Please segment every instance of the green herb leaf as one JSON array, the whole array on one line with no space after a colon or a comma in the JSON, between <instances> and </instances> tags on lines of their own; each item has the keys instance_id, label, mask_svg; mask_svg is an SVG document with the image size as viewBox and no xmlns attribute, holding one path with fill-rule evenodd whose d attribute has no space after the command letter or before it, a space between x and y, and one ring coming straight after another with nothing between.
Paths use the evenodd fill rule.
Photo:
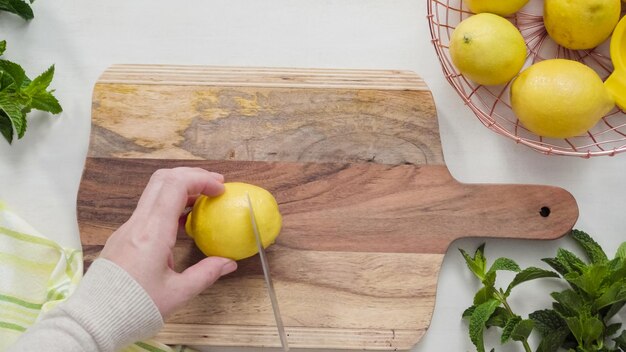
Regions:
<instances>
[{"instance_id":1,"label":"green herb leaf","mask_svg":"<svg viewBox=\"0 0 626 352\"><path fill-rule=\"evenodd\" d=\"M604 292L594 303L594 309L598 310L613 304L621 302L626 302L626 279L618 281L620 282L615 282L611 285Z\"/></svg>"},{"instance_id":2,"label":"green herb leaf","mask_svg":"<svg viewBox=\"0 0 626 352\"><path fill-rule=\"evenodd\" d=\"M469 332L470 338L473 343L476 347L479 352L485 352L484 343L484 338L483 333L486 323L495 310L500 304L499 300L492 299L476 307L470 319L469 328Z\"/></svg>"},{"instance_id":3,"label":"green herb leaf","mask_svg":"<svg viewBox=\"0 0 626 352\"><path fill-rule=\"evenodd\" d=\"M21 17L26 20L29 20L35 17L34 16L32 9L28 3L24 1L20 0L0 0L0 10L2 10L19 15Z\"/></svg>"},{"instance_id":4,"label":"green herb leaf","mask_svg":"<svg viewBox=\"0 0 626 352\"><path fill-rule=\"evenodd\" d=\"M4 40L0 41L0 56L3 55L3 54L6 49L6 42L7 41Z\"/></svg>"},{"instance_id":5,"label":"green herb leaf","mask_svg":"<svg viewBox=\"0 0 626 352\"><path fill-rule=\"evenodd\" d=\"M494 312L486 323L486 327L490 327L495 326L502 328L505 326L510 317L510 315L505 309L501 307L497 307Z\"/></svg>"},{"instance_id":6,"label":"green herb leaf","mask_svg":"<svg viewBox=\"0 0 626 352\"><path fill-rule=\"evenodd\" d=\"M567 274L569 271L565 266L560 263L556 258L543 258L542 261L546 263L556 271L560 274L563 275Z\"/></svg>"},{"instance_id":7,"label":"green herb leaf","mask_svg":"<svg viewBox=\"0 0 626 352\"><path fill-rule=\"evenodd\" d=\"M626 242L623 242L619 247L616 253L616 258L620 258L626 260Z\"/></svg>"},{"instance_id":8,"label":"green herb leaf","mask_svg":"<svg viewBox=\"0 0 626 352\"><path fill-rule=\"evenodd\" d=\"M462 318L466 318L471 317L476 307L474 304L466 309L465 310L462 314Z\"/></svg>"},{"instance_id":9,"label":"green herb leaf","mask_svg":"<svg viewBox=\"0 0 626 352\"><path fill-rule=\"evenodd\" d=\"M15 103L15 99L5 93L0 93L0 108L9 118L18 135L23 134L25 129L26 124L25 117L20 106Z\"/></svg>"},{"instance_id":10,"label":"green herb leaf","mask_svg":"<svg viewBox=\"0 0 626 352\"><path fill-rule=\"evenodd\" d=\"M463 256L465 260L468 267L473 274L482 281L485 277L486 260L484 256L484 248L485 244L478 247L473 258L466 252L462 249L459 248L459 250Z\"/></svg>"},{"instance_id":11,"label":"green herb leaf","mask_svg":"<svg viewBox=\"0 0 626 352\"><path fill-rule=\"evenodd\" d=\"M523 319L514 327L510 337L516 341L522 341L527 339L532 331L534 325L533 321L528 319Z\"/></svg>"},{"instance_id":12,"label":"green herb leaf","mask_svg":"<svg viewBox=\"0 0 626 352\"><path fill-rule=\"evenodd\" d=\"M541 341L537 349L537 352L557 352L561 346L565 347L564 345L566 340L569 335L570 337L570 332L567 326L563 327L563 328L556 330L549 334L543 336Z\"/></svg>"},{"instance_id":13,"label":"green herb leaf","mask_svg":"<svg viewBox=\"0 0 626 352\"><path fill-rule=\"evenodd\" d=\"M14 91L19 91L26 77L25 71L17 64L7 60L0 60L0 71L4 72L13 82L12 89Z\"/></svg>"},{"instance_id":14,"label":"green herb leaf","mask_svg":"<svg viewBox=\"0 0 626 352\"><path fill-rule=\"evenodd\" d=\"M571 235L574 239L584 250L592 263L603 263L609 261L605 253L598 243L593 240L588 234L582 231L578 230L572 230Z\"/></svg>"},{"instance_id":15,"label":"green herb leaf","mask_svg":"<svg viewBox=\"0 0 626 352\"><path fill-rule=\"evenodd\" d=\"M5 139L11 144L13 137L14 132L13 131L13 126L9 117L2 111L0 111L0 132Z\"/></svg>"},{"instance_id":16,"label":"green herb leaf","mask_svg":"<svg viewBox=\"0 0 626 352\"><path fill-rule=\"evenodd\" d=\"M557 313L563 317L572 317L580 314L583 312L588 311L589 307L586 306L583 298L581 298L579 294L571 289L560 292L554 292L550 294L557 303L553 304L553 307Z\"/></svg>"},{"instance_id":17,"label":"green herb leaf","mask_svg":"<svg viewBox=\"0 0 626 352\"><path fill-rule=\"evenodd\" d=\"M506 290L505 295L508 296L513 288L521 283L533 280L540 278L557 277L559 275L551 271L539 268L533 267L528 267L517 274L509 285Z\"/></svg>"},{"instance_id":18,"label":"green herb leaf","mask_svg":"<svg viewBox=\"0 0 626 352\"><path fill-rule=\"evenodd\" d=\"M577 272L581 273L586 264L577 256L572 252L565 249L559 248L557 251L557 255L556 259L566 268L568 272Z\"/></svg>"},{"instance_id":19,"label":"green herb leaf","mask_svg":"<svg viewBox=\"0 0 626 352\"><path fill-rule=\"evenodd\" d=\"M521 269L517 263L511 259L503 257L496 259L491 267L488 272L494 272L502 270L517 272L521 272Z\"/></svg>"},{"instance_id":20,"label":"green herb leaf","mask_svg":"<svg viewBox=\"0 0 626 352\"><path fill-rule=\"evenodd\" d=\"M549 309L545 309L543 310L539 310L534 312L529 315L529 318L534 321L536 329L544 336L548 335L552 333L557 330L561 329L567 326L563 318L553 310Z\"/></svg>"},{"instance_id":21,"label":"green herb leaf","mask_svg":"<svg viewBox=\"0 0 626 352\"><path fill-rule=\"evenodd\" d=\"M479 289L475 295L474 297L473 304L477 306L491 299L495 298L493 295L493 288L489 287L484 287L480 289Z\"/></svg>"},{"instance_id":22,"label":"green herb leaf","mask_svg":"<svg viewBox=\"0 0 626 352\"><path fill-rule=\"evenodd\" d=\"M33 109L49 112L53 114L57 114L63 111L57 99L49 92L45 91L35 94L32 98L31 105Z\"/></svg>"},{"instance_id":23,"label":"green herb leaf","mask_svg":"<svg viewBox=\"0 0 626 352\"><path fill-rule=\"evenodd\" d=\"M624 302L619 302L612 305L610 307L604 315L604 317L605 321L611 318L615 315L626 305L626 301Z\"/></svg>"},{"instance_id":24,"label":"green herb leaf","mask_svg":"<svg viewBox=\"0 0 626 352\"><path fill-rule=\"evenodd\" d=\"M623 325L620 323L615 323L607 326L604 335L607 337L611 336L617 333L621 327Z\"/></svg>"},{"instance_id":25,"label":"green herb leaf","mask_svg":"<svg viewBox=\"0 0 626 352\"><path fill-rule=\"evenodd\" d=\"M567 273L564 277L570 284L574 285L592 297L596 297L599 293L603 282L609 271L606 265L602 264L594 264L583 268L582 273L573 272Z\"/></svg>"},{"instance_id":26,"label":"green herb leaf","mask_svg":"<svg viewBox=\"0 0 626 352\"><path fill-rule=\"evenodd\" d=\"M507 321L502 333L501 338L501 343L503 344L507 342L511 337L511 335L516 326L522 321L521 317L517 316L513 317Z\"/></svg>"},{"instance_id":27,"label":"green herb leaf","mask_svg":"<svg viewBox=\"0 0 626 352\"><path fill-rule=\"evenodd\" d=\"M34 96L41 93L46 91L51 82L53 78L55 69L54 64L44 72L33 80L28 85L23 91L30 96Z\"/></svg>"},{"instance_id":28,"label":"green herb leaf","mask_svg":"<svg viewBox=\"0 0 626 352\"><path fill-rule=\"evenodd\" d=\"M585 315L580 315L582 316L570 317L565 319L568 326L580 346L584 348L589 348L601 337L604 329L604 325L598 318Z\"/></svg>"}]
</instances>

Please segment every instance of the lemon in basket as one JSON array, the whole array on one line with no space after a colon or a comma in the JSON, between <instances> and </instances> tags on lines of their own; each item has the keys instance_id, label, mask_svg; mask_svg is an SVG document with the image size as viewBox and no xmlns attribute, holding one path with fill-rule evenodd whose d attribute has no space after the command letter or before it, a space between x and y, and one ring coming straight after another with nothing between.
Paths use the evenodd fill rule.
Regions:
<instances>
[{"instance_id":1,"label":"lemon in basket","mask_svg":"<svg viewBox=\"0 0 626 352\"><path fill-rule=\"evenodd\" d=\"M620 0L584 0L579 1L563 0L545 0L544 5L544 22L547 32L553 40L565 48L577 50L594 48L606 40L611 34L619 20L621 11L621 4Z\"/></svg>"},{"instance_id":2,"label":"lemon in basket","mask_svg":"<svg viewBox=\"0 0 626 352\"><path fill-rule=\"evenodd\" d=\"M516 78L511 87L511 100L512 108L521 123L530 131L540 136L555 138L567 138L583 134L591 128L607 113L614 107L614 102L605 88L601 79L594 70L583 64L572 60L552 59L539 62L526 69Z\"/></svg>"},{"instance_id":3,"label":"lemon in basket","mask_svg":"<svg viewBox=\"0 0 626 352\"><path fill-rule=\"evenodd\" d=\"M475 13L482 13L486 12L496 14L502 16L508 16L513 14L519 10L527 4L529 0L467 0L467 3L470 10Z\"/></svg>"},{"instance_id":4,"label":"lemon in basket","mask_svg":"<svg viewBox=\"0 0 626 352\"><path fill-rule=\"evenodd\" d=\"M512 79L523 67L527 54L525 42L519 30L509 21L497 15L486 13L482 13L469 17L458 24L451 37L449 50L452 61L456 68L466 77L479 84L486 85L496 85L505 83Z\"/></svg>"},{"instance_id":5,"label":"lemon in basket","mask_svg":"<svg viewBox=\"0 0 626 352\"><path fill-rule=\"evenodd\" d=\"M200 250L207 256L218 256L238 260L255 255L258 251L255 236L253 232L246 193L249 194L253 207L257 224L264 248L273 243L280 232L282 224L282 218L276 201L270 192L260 187L244 183L224 183L225 190L222 195L215 197L200 196L194 204L192 211L188 214L185 227L188 235L192 237Z\"/></svg>"}]
</instances>

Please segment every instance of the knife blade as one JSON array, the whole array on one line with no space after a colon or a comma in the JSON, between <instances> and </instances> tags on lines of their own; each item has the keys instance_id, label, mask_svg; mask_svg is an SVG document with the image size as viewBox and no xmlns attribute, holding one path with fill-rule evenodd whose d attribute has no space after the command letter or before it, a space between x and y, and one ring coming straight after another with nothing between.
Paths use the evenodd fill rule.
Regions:
<instances>
[{"instance_id":1,"label":"knife blade","mask_svg":"<svg viewBox=\"0 0 626 352\"><path fill-rule=\"evenodd\" d=\"M273 311L282 347L285 352L289 352L289 347L286 334L276 296L266 254L262 242L260 233L258 228L252 203L249 193L246 193L249 209L250 218L258 249L264 275L265 280Z\"/></svg>"}]
</instances>

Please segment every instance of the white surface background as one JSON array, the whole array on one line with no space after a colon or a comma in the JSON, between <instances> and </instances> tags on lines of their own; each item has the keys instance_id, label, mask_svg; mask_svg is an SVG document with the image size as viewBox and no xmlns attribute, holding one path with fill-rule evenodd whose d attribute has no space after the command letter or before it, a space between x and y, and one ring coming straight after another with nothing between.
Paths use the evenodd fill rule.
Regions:
<instances>
[{"instance_id":1,"label":"white surface background","mask_svg":"<svg viewBox=\"0 0 626 352\"><path fill-rule=\"evenodd\" d=\"M0 199L42 232L66 245L79 246L75 209L75 201L89 138L91 93L95 81L108 65L116 63L140 63L383 69L408 69L422 75L433 92L437 105L445 159L453 175L460 181L470 183L526 183L556 185L571 191L579 203L580 217L576 227L591 233L612 256L619 243L626 240L625 196L626 154L589 160L544 156L493 133L481 125L444 79L430 39L426 16L426 0L307 0L190 0L175 2L158 0L124 1L40 0L34 3L35 19L28 24L13 15L0 14L0 39L7 39L9 47L4 57L23 64L32 77L55 62L57 71L52 85L66 112L53 118L45 114L32 114L25 138L11 145L0 140ZM467 324L460 319L461 312L469 305L477 283L468 273L457 250L461 247L472 250L484 240L470 239L453 243L446 256L439 280L436 306L431 327L415 351L468 351L474 349L466 335ZM567 239L549 242L502 240L487 240L488 257L510 256L523 266L541 265L538 259L553 255L559 246L573 246ZM525 313L548 305L547 293L559 288L545 280L539 285L529 283L513 296L513 307ZM519 345L500 346L495 338L488 344L504 351L522 351Z\"/></svg>"}]
</instances>

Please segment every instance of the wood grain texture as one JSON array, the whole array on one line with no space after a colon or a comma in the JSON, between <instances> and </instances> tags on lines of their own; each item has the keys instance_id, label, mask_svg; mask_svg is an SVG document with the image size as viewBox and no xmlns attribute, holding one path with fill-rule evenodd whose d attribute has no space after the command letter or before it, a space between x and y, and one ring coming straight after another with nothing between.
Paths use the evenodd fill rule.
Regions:
<instances>
[{"instance_id":1,"label":"wood grain texture","mask_svg":"<svg viewBox=\"0 0 626 352\"><path fill-rule=\"evenodd\" d=\"M276 197L283 215L283 229L276 244L295 250L400 253L429 253L444 254L450 242L463 237L493 237L553 239L561 236L571 229L578 216L576 202L568 192L557 187L525 185L473 185L457 183L444 166L421 167L410 165L348 164L229 161L202 161L151 159L88 158L79 195L78 210L83 244L103 244L111 230L116 229L129 218L145 185L153 172L160 168L170 168L180 166L195 166L224 174L227 181L252 183L267 189ZM552 211L545 218L539 213L544 206Z\"/></svg>"},{"instance_id":2,"label":"wood grain texture","mask_svg":"<svg viewBox=\"0 0 626 352\"><path fill-rule=\"evenodd\" d=\"M108 70L94 89L92 118L93 122L90 156L145 158L335 162L340 161L371 161L388 164L423 164L442 165L443 160L435 108L431 93L417 75L392 71L375 71L369 75L388 78L363 78L363 73L347 74L340 71L326 73L321 76L303 71L294 76L287 72L272 72L270 76L257 72L235 71L226 78L209 70L195 69L200 77L208 79L203 85L177 72L181 84L171 84L161 81L150 68L132 67L121 72L116 68ZM320 82L335 82L333 90L317 84L300 85L315 78ZM284 77L281 87L269 87L263 80ZM127 70L146 77L147 82L137 80ZM228 86L234 80L237 85L244 81L251 84L244 86ZM350 88L355 80L362 82L358 88ZM395 81L402 82L402 90L396 90Z\"/></svg>"},{"instance_id":3,"label":"wood grain texture","mask_svg":"<svg viewBox=\"0 0 626 352\"><path fill-rule=\"evenodd\" d=\"M282 313L294 347L409 348L418 340L429 324L436 292L437 276L444 253L451 241L464 236L486 236L553 239L569 231L577 218L577 208L573 197L562 189L547 186L465 185L455 181L444 166L384 165L379 164L254 162L111 158L94 158L88 157L78 198L78 217L88 265L99 252L111 233L129 218L151 174L158 169L185 166L200 167L225 174L226 180L254 183L271 191L277 199L283 218L283 229L275 244L268 249L268 256ZM243 334L252 327L271 333L274 320L257 256L243 261L235 274L221 280L171 317L161 337L168 342L183 343L224 344L225 336ZM174 254L176 269L182 270L202 259L202 255L181 228ZM334 333L359 331L358 338L348 336L340 343L321 332L328 328ZM253 345L276 346L278 342L265 334L260 340L249 337L232 344L253 340ZM371 331L375 336L399 329L414 332L385 339L373 339L364 331ZM208 333L197 335L182 328L190 325ZM549 207L552 211L547 218L540 215L541 207ZM212 332L215 325L223 326L218 334Z\"/></svg>"},{"instance_id":4,"label":"wood grain texture","mask_svg":"<svg viewBox=\"0 0 626 352\"><path fill-rule=\"evenodd\" d=\"M369 350L406 350L418 342L430 324L436 293L437 278L445 250L452 240L466 236L482 236L547 239L559 237L571 229L579 213L574 200L566 191L552 187L517 185L463 185L453 179L444 164L433 98L420 77L407 71L248 68L146 65L117 65L107 70L94 87L91 143L78 198L78 217L87 267L96 258L109 235L129 217L149 177L156 168L194 165L223 173L229 181L250 182L269 189L277 197L285 226L275 245L268 249L268 256L291 347ZM171 317L157 338L164 343L274 347L280 344L258 257L241 260L238 271L224 278ZM180 230L174 253L176 269L181 270L204 258L191 239ZM550 217L540 217L540 207L550 207Z\"/></svg>"}]
</instances>

